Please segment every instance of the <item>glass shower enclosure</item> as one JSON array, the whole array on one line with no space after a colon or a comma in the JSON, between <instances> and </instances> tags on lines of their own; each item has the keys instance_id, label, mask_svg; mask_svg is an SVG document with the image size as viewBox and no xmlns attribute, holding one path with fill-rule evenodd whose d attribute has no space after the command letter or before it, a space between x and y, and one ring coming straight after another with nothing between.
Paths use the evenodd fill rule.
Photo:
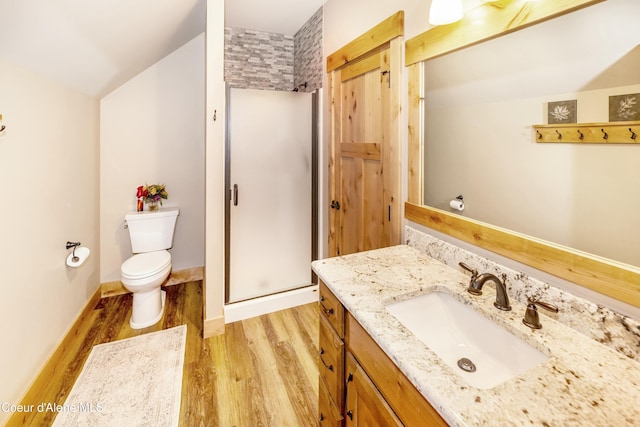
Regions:
<instances>
[{"instance_id":1,"label":"glass shower enclosure","mask_svg":"<svg viewBox=\"0 0 640 427\"><path fill-rule=\"evenodd\" d=\"M226 230L227 240L226 303L233 303L312 285L311 264L312 258L312 94L308 93L229 88L228 92L227 137L227 171Z\"/></svg>"}]
</instances>

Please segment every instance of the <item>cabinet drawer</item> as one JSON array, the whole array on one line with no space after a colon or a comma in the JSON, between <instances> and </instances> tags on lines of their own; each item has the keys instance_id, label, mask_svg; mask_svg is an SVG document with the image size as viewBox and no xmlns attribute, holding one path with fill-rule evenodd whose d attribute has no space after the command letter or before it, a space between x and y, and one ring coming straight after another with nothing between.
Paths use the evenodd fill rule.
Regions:
<instances>
[{"instance_id":1,"label":"cabinet drawer","mask_svg":"<svg viewBox=\"0 0 640 427\"><path fill-rule=\"evenodd\" d=\"M322 427L341 427L343 417L341 416L341 412L330 397L326 386L321 379L319 382L319 399L318 403L319 415L319 425Z\"/></svg>"},{"instance_id":2,"label":"cabinet drawer","mask_svg":"<svg viewBox=\"0 0 640 427\"><path fill-rule=\"evenodd\" d=\"M319 281L319 291L320 289L319 303L320 311L325 318L329 321L340 338L344 338L344 309L342 305L339 301L322 281Z\"/></svg>"},{"instance_id":3,"label":"cabinet drawer","mask_svg":"<svg viewBox=\"0 0 640 427\"><path fill-rule=\"evenodd\" d=\"M344 345L342 340L336 334L327 319L320 315L319 360L318 365L320 376L324 381L330 396L339 409L343 407L343 393L344 387L343 383L344 363Z\"/></svg>"}]
</instances>

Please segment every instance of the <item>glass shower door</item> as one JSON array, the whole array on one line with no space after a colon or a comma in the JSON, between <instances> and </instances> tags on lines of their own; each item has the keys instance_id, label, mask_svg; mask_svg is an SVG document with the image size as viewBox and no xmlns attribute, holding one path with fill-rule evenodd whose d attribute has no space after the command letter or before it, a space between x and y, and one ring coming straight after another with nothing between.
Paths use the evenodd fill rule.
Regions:
<instances>
[{"instance_id":1,"label":"glass shower door","mask_svg":"<svg viewBox=\"0 0 640 427\"><path fill-rule=\"evenodd\" d=\"M310 285L312 193L311 188L311 152L312 106L311 93L281 92L232 88L229 93L228 186L228 234L227 303L236 302Z\"/></svg>"}]
</instances>

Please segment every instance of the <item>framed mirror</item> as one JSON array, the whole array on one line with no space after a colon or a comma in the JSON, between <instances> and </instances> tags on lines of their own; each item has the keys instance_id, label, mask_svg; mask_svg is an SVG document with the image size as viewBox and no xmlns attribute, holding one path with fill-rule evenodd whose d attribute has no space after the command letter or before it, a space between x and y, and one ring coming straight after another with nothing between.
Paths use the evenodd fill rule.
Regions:
<instances>
[{"instance_id":1,"label":"framed mirror","mask_svg":"<svg viewBox=\"0 0 640 427\"><path fill-rule=\"evenodd\" d=\"M462 22L432 29L407 42L406 62L409 67L409 203L404 211L407 218L628 303L640 307L640 198L634 196L640 183L640 144L610 145L536 144L531 125L546 123L549 102L577 99L577 122L608 122L609 96L640 92L640 48L637 44L639 29L629 21L638 14L638 5L623 0L558 2L539 0L534 3L518 1L488 2L468 13ZM465 212L450 210L449 201L461 193L465 198ZM481 16L486 25L474 25Z\"/></svg>"}]
</instances>

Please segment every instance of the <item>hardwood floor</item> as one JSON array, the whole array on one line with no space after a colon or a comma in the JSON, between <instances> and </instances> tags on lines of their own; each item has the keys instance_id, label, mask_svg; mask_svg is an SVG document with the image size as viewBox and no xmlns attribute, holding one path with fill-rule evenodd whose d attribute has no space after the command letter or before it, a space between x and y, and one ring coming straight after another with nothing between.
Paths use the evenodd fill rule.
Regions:
<instances>
[{"instance_id":1,"label":"hardwood floor","mask_svg":"<svg viewBox=\"0 0 640 427\"><path fill-rule=\"evenodd\" d=\"M226 325L226 334L202 340L202 290L201 281L166 287L167 297L164 317L157 325L139 330L132 330L128 324L131 310L131 295L121 295L100 300L58 369L45 388L38 393L37 402L54 402L63 404L93 345L113 341L184 324L188 324L183 377L180 422L181 426L278 426L316 426L318 393L318 311L314 303ZM55 414L50 413L25 414L19 425L50 426Z\"/></svg>"}]
</instances>

